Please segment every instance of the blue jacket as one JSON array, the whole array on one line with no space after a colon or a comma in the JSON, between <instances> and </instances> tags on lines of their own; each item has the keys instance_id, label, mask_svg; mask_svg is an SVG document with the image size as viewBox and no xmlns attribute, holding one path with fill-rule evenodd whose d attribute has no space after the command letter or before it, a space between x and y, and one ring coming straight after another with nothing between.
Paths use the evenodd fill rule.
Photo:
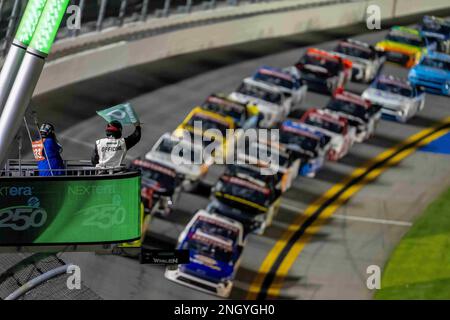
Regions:
<instances>
[{"instance_id":1,"label":"blue jacket","mask_svg":"<svg viewBox=\"0 0 450 320\"><path fill-rule=\"evenodd\" d=\"M64 165L63 160L60 153L61 153L62 147L58 144L54 138L51 137L43 139L43 145L41 141L33 142L33 150L35 157L38 162L39 176L55 176L64 175L64 171L56 170L54 169L64 169Z\"/></svg>"}]
</instances>

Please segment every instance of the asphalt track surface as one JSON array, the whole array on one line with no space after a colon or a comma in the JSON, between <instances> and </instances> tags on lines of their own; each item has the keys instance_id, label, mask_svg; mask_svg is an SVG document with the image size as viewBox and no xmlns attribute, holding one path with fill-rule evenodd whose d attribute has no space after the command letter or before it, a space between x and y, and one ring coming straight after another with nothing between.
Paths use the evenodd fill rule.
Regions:
<instances>
[{"instance_id":1,"label":"asphalt track surface","mask_svg":"<svg viewBox=\"0 0 450 320\"><path fill-rule=\"evenodd\" d=\"M293 259L292 266L284 277L271 279L271 285L279 286L275 297L288 299L341 298L362 299L371 298L372 292L366 288L366 269L368 265L376 264L382 267L392 249L424 206L448 183L442 177L449 176L450 166L448 159L440 155L416 153L366 187L337 211L332 219L324 220L321 229L304 231L309 237L299 257ZM416 133L429 127L450 114L448 98L428 95L425 109L406 125L382 120L379 125L375 137L364 143L355 145L348 155L338 163L328 163L315 179L298 178L293 187L284 195L280 212L264 236L249 236L231 298L238 298L272 297L267 292L258 287L253 296L248 294L252 284L260 274L260 269L268 254L290 225L300 219L310 204L359 167L385 150L394 146ZM138 96L130 100L141 118L143 124L143 138L141 143L129 152L129 159L145 154L161 134L173 130L194 106L202 102L205 97L214 92L230 92L238 86L240 80L262 65L282 67L295 63L306 47L291 48L291 49L204 72L180 81L168 80L166 85L158 85L165 82L163 75L156 78L141 78L143 88L149 85L145 81L151 81L160 88ZM214 299L214 297L168 281L163 277L164 269L157 266L141 265L134 259L88 253L64 253L63 259L81 266L84 283L105 299ZM79 116L76 109L66 109L61 117L74 120L66 130L60 130L59 137L64 146L64 158L69 159L89 159L95 139L103 135L104 123L90 111L92 117L75 120ZM205 207L208 202L207 195L183 194L177 203L176 211L169 217L168 221L156 219L152 221L151 231L155 246L172 247L179 233L195 211ZM329 97L309 92L302 109L325 106ZM86 92L85 100L91 105L103 94L108 95L107 82ZM373 32L354 37L374 44L383 37L385 32ZM398 66L387 64L382 73L406 77L407 70ZM352 83L347 87L350 91L361 93L365 85ZM327 41L317 46L323 48L332 48L336 41ZM215 168L209 179L212 183L222 168ZM116 79L123 83L125 90L127 86L126 79ZM215 59L228 59L224 56Z\"/></svg>"}]
</instances>

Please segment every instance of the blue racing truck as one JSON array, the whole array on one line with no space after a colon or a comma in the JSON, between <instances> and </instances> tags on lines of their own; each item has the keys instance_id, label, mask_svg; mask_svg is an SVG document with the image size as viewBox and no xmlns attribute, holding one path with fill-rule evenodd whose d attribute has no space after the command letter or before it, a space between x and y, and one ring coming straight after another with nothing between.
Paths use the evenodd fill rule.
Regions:
<instances>
[{"instance_id":1,"label":"blue racing truck","mask_svg":"<svg viewBox=\"0 0 450 320\"><path fill-rule=\"evenodd\" d=\"M165 277L170 280L198 290L226 298L230 295L233 284L233 280L239 264L244 245L244 232L242 224L234 220L214 214L209 213L204 210L199 210L190 221L180 235L178 240L177 249L182 250L189 250L189 256L190 262L187 264L168 266L165 273Z\"/></svg>"},{"instance_id":2,"label":"blue racing truck","mask_svg":"<svg viewBox=\"0 0 450 320\"><path fill-rule=\"evenodd\" d=\"M421 59L419 63L410 70L408 77L408 79L412 86L426 91L432 93L450 96L450 55L436 52L430 52Z\"/></svg>"}]
</instances>

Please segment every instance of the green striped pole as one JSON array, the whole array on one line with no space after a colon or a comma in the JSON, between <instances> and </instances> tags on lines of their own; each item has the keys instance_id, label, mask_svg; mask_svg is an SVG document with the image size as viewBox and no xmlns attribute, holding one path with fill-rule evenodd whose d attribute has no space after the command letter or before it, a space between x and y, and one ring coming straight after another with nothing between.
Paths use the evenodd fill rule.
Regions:
<instances>
[{"instance_id":1,"label":"green striped pole","mask_svg":"<svg viewBox=\"0 0 450 320\"><path fill-rule=\"evenodd\" d=\"M22 119L30 101L44 66L46 57L49 54L61 22L69 4L69 0L47 0L43 11L22 63L18 72L0 119L0 165L1 167L6 159L8 150L20 126Z\"/></svg>"},{"instance_id":2,"label":"green striped pole","mask_svg":"<svg viewBox=\"0 0 450 320\"><path fill-rule=\"evenodd\" d=\"M27 5L14 39L3 66L0 76L0 114L9 95L12 86L24 57L26 50L30 43L39 21L47 0L30 0Z\"/></svg>"}]
</instances>

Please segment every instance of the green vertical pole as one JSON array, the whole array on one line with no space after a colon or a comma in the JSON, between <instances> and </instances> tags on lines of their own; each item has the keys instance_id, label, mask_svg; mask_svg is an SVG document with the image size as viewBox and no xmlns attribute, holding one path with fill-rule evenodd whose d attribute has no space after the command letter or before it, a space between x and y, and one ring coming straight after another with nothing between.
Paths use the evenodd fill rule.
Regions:
<instances>
[{"instance_id":1,"label":"green vertical pole","mask_svg":"<svg viewBox=\"0 0 450 320\"><path fill-rule=\"evenodd\" d=\"M22 63L18 72L0 119L0 166L2 166L7 156L8 149L16 134L20 126L22 119L31 99L33 93L43 69L45 63L45 59L50 52L61 22L69 4L69 0L47 0L43 11Z\"/></svg>"},{"instance_id":2,"label":"green vertical pole","mask_svg":"<svg viewBox=\"0 0 450 320\"><path fill-rule=\"evenodd\" d=\"M12 86L24 57L27 48L31 41L46 3L48 0L30 0L28 3L12 44L4 63L0 76L0 115L2 111L10 92Z\"/></svg>"}]
</instances>

